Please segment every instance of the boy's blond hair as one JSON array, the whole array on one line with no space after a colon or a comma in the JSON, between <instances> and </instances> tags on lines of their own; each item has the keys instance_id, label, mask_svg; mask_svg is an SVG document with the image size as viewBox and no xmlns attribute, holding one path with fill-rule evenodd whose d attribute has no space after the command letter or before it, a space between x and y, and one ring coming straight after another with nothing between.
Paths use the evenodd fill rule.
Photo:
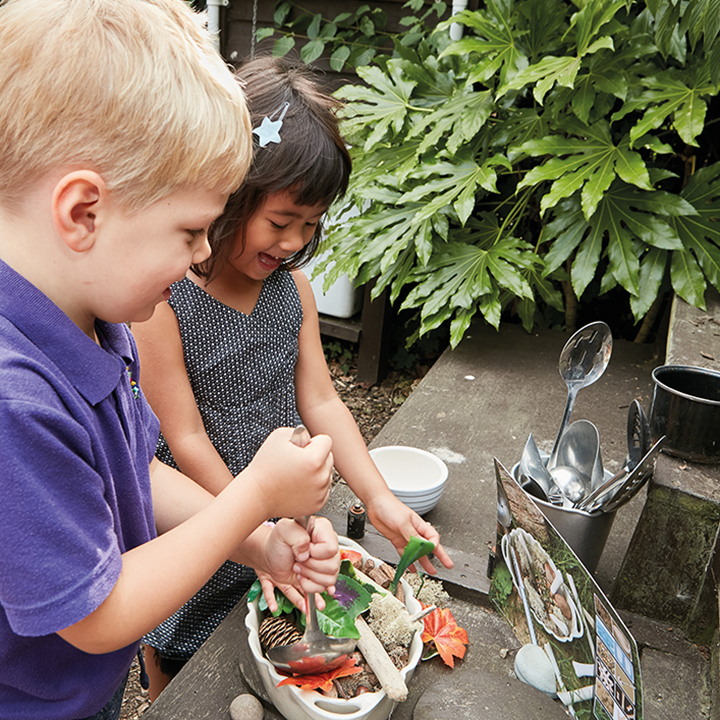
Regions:
<instances>
[{"instance_id":1,"label":"boy's blond hair","mask_svg":"<svg viewBox=\"0 0 720 720\"><path fill-rule=\"evenodd\" d=\"M8 0L0 5L0 203L11 207L40 177L57 168L89 167L100 173L110 189L130 209L140 209L182 187L198 183L229 193L240 185L251 159L251 126L241 89L210 41L209 34L183 0Z\"/></svg>"}]
</instances>

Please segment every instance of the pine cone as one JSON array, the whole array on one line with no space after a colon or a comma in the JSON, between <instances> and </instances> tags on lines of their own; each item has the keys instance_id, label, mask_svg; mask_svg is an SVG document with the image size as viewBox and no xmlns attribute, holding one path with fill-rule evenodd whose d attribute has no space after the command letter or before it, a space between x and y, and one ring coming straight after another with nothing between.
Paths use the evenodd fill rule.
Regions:
<instances>
[{"instance_id":1,"label":"pine cone","mask_svg":"<svg viewBox=\"0 0 720 720\"><path fill-rule=\"evenodd\" d=\"M258 633L260 642L264 651L277 647L294 644L302 639L302 635L296 626L288 616L282 616L274 617L270 615L263 619L259 627Z\"/></svg>"}]
</instances>

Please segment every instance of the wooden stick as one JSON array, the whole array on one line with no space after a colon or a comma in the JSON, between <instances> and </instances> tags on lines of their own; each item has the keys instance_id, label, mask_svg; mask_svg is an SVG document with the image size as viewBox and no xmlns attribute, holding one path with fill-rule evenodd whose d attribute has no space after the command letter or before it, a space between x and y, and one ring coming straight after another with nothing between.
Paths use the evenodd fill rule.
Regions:
<instances>
[{"instance_id":1,"label":"wooden stick","mask_svg":"<svg viewBox=\"0 0 720 720\"><path fill-rule=\"evenodd\" d=\"M362 617L358 616L356 620L356 626L361 635L357 646L390 699L399 702L406 700L408 691L400 672L394 664L380 641Z\"/></svg>"}]
</instances>

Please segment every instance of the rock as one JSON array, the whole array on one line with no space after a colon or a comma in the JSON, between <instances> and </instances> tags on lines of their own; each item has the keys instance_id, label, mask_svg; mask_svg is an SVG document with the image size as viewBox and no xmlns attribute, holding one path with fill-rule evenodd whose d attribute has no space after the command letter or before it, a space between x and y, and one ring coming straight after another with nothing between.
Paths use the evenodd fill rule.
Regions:
<instances>
[{"instance_id":1,"label":"rock","mask_svg":"<svg viewBox=\"0 0 720 720\"><path fill-rule=\"evenodd\" d=\"M247 693L236 696L231 703L229 709L231 720L262 720L264 712L261 702L253 695Z\"/></svg>"},{"instance_id":2,"label":"rock","mask_svg":"<svg viewBox=\"0 0 720 720\"><path fill-rule=\"evenodd\" d=\"M554 670L550 660L542 648L533 644L527 644L520 648L515 658L514 667L515 673L519 680L536 688L551 697L556 696L556 680Z\"/></svg>"}]
</instances>

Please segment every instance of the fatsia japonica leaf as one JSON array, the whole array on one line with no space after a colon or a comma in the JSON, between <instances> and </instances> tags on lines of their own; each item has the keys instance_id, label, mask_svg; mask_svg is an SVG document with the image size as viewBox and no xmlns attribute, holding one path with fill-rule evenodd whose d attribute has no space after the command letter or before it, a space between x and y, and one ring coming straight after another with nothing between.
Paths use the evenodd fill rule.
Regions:
<instances>
[{"instance_id":1,"label":"fatsia japonica leaf","mask_svg":"<svg viewBox=\"0 0 720 720\"><path fill-rule=\"evenodd\" d=\"M681 72L674 68L664 71L648 75L639 80L646 89L640 94L628 99L617 113L612 116L611 122L619 120L631 113L643 113L641 118L633 125L630 131L631 148L635 146L637 140L649 132L658 129L669 119L680 137L686 144L697 145L697 137L704 128L708 100L717 92L707 73Z\"/></svg>"},{"instance_id":2,"label":"fatsia japonica leaf","mask_svg":"<svg viewBox=\"0 0 720 720\"><path fill-rule=\"evenodd\" d=\"M357 67L357 73L370 86L346 85L337 92L340 97L352 102L352 115L346 118L342 126L350 133L359 128L365 129L372 128L364 144L365 151L371 150L376 144L384 140L390 129L397 134L401 131L410 107L410 96L416 82L407 79L404 75L399 61L390 59L387 63L387 73L382 72L377 66Z\"/></svg>"},{"instance_id":3,"label":"fatsia japonica leaf","mask_svg":"<svg viewBox=\"0 0 720 720\"><path fill-rule=\"evenodd\" d=\"M481 310L488 318L490 307L483 308L484 299L491 298L490 305L497 307L497 313L490 315L499 322L499 311L498 288L507 288L519 297L532 297L532 289L517 268L527 267L526 251L531 248L528 244L516 238L506 236L488 247L456 242L449 242L433 255L426 266L415 270L413 280L417 283L404 302L402 308L421 307L421 317L431 316L446 308L460 308L471 310L479 298Z\"/></svg>"},{"instance_id":4,"label":"fatsia japonica leaf","mask_svg":"<svg viewBox=\"0 0 720 720\"><path fill-rule=\"evenodd\" d=\"M519 151L533 157L550 156L549 160L531 170L518 184L518 188L536 186L543 182L552 181L551 189L541 199L541 209L543 213L563 199L581 189L582 208L586 218L591 218L604 194L616 176L628 183L647 190L651 190L647 168L640 154L629 149L627 137L617 145L613 142L607 121L599 121L590 126L585 125L575 118L570 118L562 124L569 136L556 135L529 141L523 144Z\"/></svg>"},{"instance_id":5,"label":"fatsia japonica leaf","mask_svg":"<svg viewBox=\"0 0 720 720\"><path fill-rule=\"evenodd\" d=\"M640 261L639 278L639 292L637 296L630 295L630 306L636 321L640 320L648 311L657 297L665 274L669 252L652 246Z\"/></svg>"},{"instance_id":6,"label":"fatsia japonica leaf","mask_svg":"<svg viewBox=\"0 0 720 720\"><path fill-rule=\"evenodd\" d=\"M497 11L492 13L463 11L453 17L453 21L472 29L474 33L454 42L442 52L441 57L451 55L472 56L474 61L473 66L468 78L468 83L480 82L484 83L496 74L500 84L504 84L520 70L527 66L527 57L518 44L517 34L501 12ZM450 20L439 25L438 33L449 27ZM493 10L496 4L490 1L487 6Z\"/></svg>"},{"instance_id":7,"label":"fatsia japonica leaf","mask_svg":"<svg viewBox=\"0 0 720 720\"><path fill-rule=\"evenodd\" d=\"M416 122L407 134L408 139L424 136L419 147L419 153L424 152L430 148L438 148L441 140L445 142L449 153L456 153L460 147L474 138L495 109L494 99L490 91L478 92L468 92L461 89L452 97Z\"/></svg>"},{"instance_id":8,"label":"fatsia japonica leaf","mask_svg":"<svg viewBox=\"0 0 720 720\"><path fill-rule=\"evenodd\" d=\"M496 184L497 176L495 169L498 165L511 169L509 162L501 155L492 155L479 166L470 151L465 150L458 153L455 162L439 162L435 164L427 164L411 175L413 178L424 180L423 184L409 191L401 196L399 203L411 203L424 202L425 206L417 212L416 221L424 220L449 205L453 205L462 225L466 222L475 207L476 195L481 188L490 193L497 192Z\"/></svg>"},{"instance_id":9,"label":"fatsia japonica leaf","mask_svg":"<svg viewBox=\"0 0 720 720\"><path fill-rule=\"evenodd\" d=\"M692 250L702 270L712 285L720 288L720 163L701 169L692 176L688 184L681 193L682 198L691 204L696 209L696 214L675 217L670 221L686 249ZM673 285L677 281L682 288L693 287L695 297L700 290L701 285L691 264L687 265L692 276L681 280L684 264L679 262L674 266Z\"/></svg>"},{"instance_id":10,"label":"fatsia japonica leaf","mask_svg":"<svg viewBox=\"0 0 720 720\"><path fill-rule=\"evenodd\" d=\"M595 274L603 250L606 245L609 262L608 273L633 297L640 296L640 259L642 255L637 246L639 240L643 249L648 245L667 250L681 250L683 246L671 222L670 217L690 216L696 212L692 204L685 199L661 191L645 192L616 180L604 195L592 217L587 221L575 198L560 205L556 211L556 219L546 227L542 237L543 243L552 240L552 246L546 257L546 276L556 269L576 252L571 271L572 285L579 298Z\"/></svg>"}]
</instances>

